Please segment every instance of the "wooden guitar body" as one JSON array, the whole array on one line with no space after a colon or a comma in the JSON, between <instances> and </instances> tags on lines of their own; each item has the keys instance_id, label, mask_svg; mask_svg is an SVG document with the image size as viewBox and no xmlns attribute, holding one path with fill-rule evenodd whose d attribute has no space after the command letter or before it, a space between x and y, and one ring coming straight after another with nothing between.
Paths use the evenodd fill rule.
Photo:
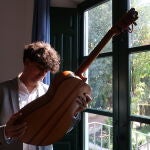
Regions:
<instances>
[{"instance_id":1,"label":"wooden guitar body","mask_svg":"<svg viewBox=\"0 0 150 150\"><path fill-rule=\"evenodd\" d=\"M65 135L67 130L71 127L73 117L76 111L79 107L79 105L76 101L76 96L80 96L84 93L87 93L91 95L91 89L88 84L87 84L81 79L73 74L72 72L68 71L64 71L56 76L56 78L52 81L54 81L49 88L46 94L40 97L31 103L27 105L22 109L19 111L22 113L22 117L17 123L23 122L27 122L27 128L26 132L23 137L20 138L21 141L29 144L38 145L48 145L53 143L60 139ZM54 84L59 84L59 86L58 86Z\"/></svg>"}]
</instances>

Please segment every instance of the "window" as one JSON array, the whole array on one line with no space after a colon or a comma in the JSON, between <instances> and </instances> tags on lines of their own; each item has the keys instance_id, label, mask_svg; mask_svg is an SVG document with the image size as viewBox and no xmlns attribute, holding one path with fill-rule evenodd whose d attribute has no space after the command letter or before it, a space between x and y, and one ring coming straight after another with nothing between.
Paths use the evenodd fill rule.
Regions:
<instances>
[{"instance_id":1,"label":"window","mask_svg":"<svg viewBox=\"0 0 150 150\"><path fill-rule=\"evenodd\" d=\"M111 150L113 148L112 135L112 127L113 129L112 120L113 103L112 100L112 58L111 54L112 50L112 41L111 39L101 53L105 54L105 57L99 57L92 63L87 72L88 80L89 85L92 87L93 91L92 95L94 100L89 106L89 110L90 109L95 111L95 113L91 113L89 112L85 113L84 117L86 121L85 124L88 125L85 129L86 137L85 141L86 145L85 150L94 150L102 148L110 149ZM103 37L112 26L112 5L111 0L107 2L102 4L95 7L84 12L84 26L85 34L84 39L85 37L84 48L84 56L86 56L90 53ZM96 114L101 111L101 112L106 111L109 113L106 115L102 115Z\"/></svg>"},{"instance_id":2,"label":"window","mask_svg":"<svg viewBox=\"0 0 150 150\"><path fill-rule=\"evenodd\" d=\"M138 25L136 29L129 37L129 53L130 51L129 58L129 70L130 98L130 113L131 117L136 117L133 119L131 119L131 149L134 150L139 149L139 150L143 149L147 150L150 149L150 124L149 126L150 120L150 47L146 48L143 46L150 45L150 20L148 19L150 16L150 1L146 0L142 1L138 0L132 0L134 1L130 1L130 7L132 7L136 8L139 13L139 18L137 22Z\"/></svg>"},{"instance_id":3,"label":"window","mask_svg":"<svg viewBox=\"0 0 150 150\"><path fill-rule=\"evenodd\" d=\"M101 54L95 59L87 70L86 75L88 78L88 84L92 87L93 91L92 95L94 100L89 105L88 109L83 114L84 121L83 126L84 142L83 146L84 150L135 150L150 150L150 19L150 0L132 0L130 1L124 0L125 4L123 7L121 3L115 6L113 1L110 0L90 5L85 5L88 1L81 5L80 10L82 7L84 19L84 35L83 42L84 48L83 57L87 57L98 43L105 35L113 25L114 20L118 19L118 13L123 14L127 10L134 7L138 14L137 26L134 26L132 33L125 32L110 40L102 50Z\"/></svg>"}]
</instances>

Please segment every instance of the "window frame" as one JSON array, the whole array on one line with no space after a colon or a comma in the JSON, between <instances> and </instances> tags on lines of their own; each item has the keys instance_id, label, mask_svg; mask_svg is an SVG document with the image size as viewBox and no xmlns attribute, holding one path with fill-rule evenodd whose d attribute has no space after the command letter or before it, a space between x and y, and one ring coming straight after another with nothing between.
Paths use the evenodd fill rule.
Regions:
<instances>
[{"instance_id":1,"label":"window frame","mask_svg":"<svg viewBox=\"0 0 150 150\"><path fill-rule=\"evenodd\" d=\"M113 149L116 150L130 150L131 148L131 139L130 122L132 121L136 121L148 124L150 124L150 119L145 117L130 115L130 101L129 74L129 55L132 53L145 51L149 51L150 49L150 45L141 46L139 47L129 48L129 41L128 39L129 37L127 32L124 33L114 37L113 38L112 52L103 53L98 56L97 58L112 56L113 64L113 98L113 113L101 110L97 111L92 109L87 109L83 112L82 117L84 117L84 112L92 113L100 115L108 116L113 118ZM82 3L78 6L78 15L79 13L78 20L79 25L78 28L79 28L78 37L79 41L78 42L79 50L81 49L80 53L79 54L80 58L79 65L82 61L82 60L86 58L87 57L83 55L83 42L84 36L83 38L84 26L84 14L83 16L84 11L97 5L99 5L109 0L90 0ZM114 25L118 20L128 9L128 0L115 0L117 1L112 1L112 24ZM84 119L82 122L83 128L84 126ZM83 132L82 140L83 140L84 134ZM84 146L82 146L82 149L84 150Z\"/></svg>"}]
</instances>

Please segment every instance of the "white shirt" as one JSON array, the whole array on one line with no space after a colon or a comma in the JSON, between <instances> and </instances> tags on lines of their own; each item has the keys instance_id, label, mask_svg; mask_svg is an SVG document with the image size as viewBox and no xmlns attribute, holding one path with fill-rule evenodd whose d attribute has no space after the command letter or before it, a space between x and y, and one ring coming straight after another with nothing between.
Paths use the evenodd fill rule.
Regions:
<instances>
[{"instance_id":1,"label":"white shirt","mask_svg":"<svg viewBox=\"0 0 150 150\"><path fill-rule=\"evenodd\" d=\"M33 92L29 92L27 88L23 82L18 78L19 95L19 105L20 109L24 107L26 105L45 93L47 91L48 87L48 85L46 85L41 82L38 83L37 87L36 87L31 91ZM32 150L35 146L23 143L23 150Z\"/></svg>"},{"instance_id":2,"label":"white shirt","mask_svg":"<svg viewBox=\"0 0 150 150\"><path fill-rule=\"evenodd\" d=\"M38 94L38 86L41 86L39 85L37 85L37 87L34 88L31 93L30 93L25 85L22 81L21 82L19 78L18 80L19 94L19 105L20 109L24 107L26 105L34 100L38 97L39 97Z\"/></svg>"}]
</instances>

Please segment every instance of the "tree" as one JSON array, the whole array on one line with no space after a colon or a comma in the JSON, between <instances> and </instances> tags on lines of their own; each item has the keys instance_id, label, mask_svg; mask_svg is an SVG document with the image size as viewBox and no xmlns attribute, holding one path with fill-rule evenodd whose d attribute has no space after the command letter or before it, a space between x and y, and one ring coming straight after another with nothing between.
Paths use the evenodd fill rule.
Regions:
<instances>
[{"instance_id":1,"label":"tree","mask_svg":"<svg viewBox=\"0 0 150 150\"><path fill-rule=\"evenodd\" d=\"M94 101L92 102L90 106L93 108L99 109L103 109L112 110L112 58L110 57L106 57L108 58L101 58L94 61L89 69L88 79L90 84L92 88ZM88 52L91 52L97 44L110 29L112 25L112 13L111 9L112 9L111 3L112 5L111 1L110 1L91 9L91 10L88 11L88 37ZM111 40L105 47L102 51L103 52L108 52L112 51L112 45Z\"/></svg>"}]
</instances>

